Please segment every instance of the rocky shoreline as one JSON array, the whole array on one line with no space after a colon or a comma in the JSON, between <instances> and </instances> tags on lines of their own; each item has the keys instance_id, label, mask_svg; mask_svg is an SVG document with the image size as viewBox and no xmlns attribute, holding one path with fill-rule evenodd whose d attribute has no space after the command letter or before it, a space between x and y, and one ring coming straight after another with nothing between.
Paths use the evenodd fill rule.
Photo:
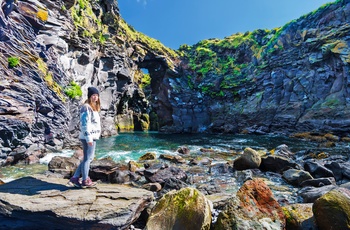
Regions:
<instances>
[{"instance_id":1,"label":"rocky shoreline","mask_svg":"<svg viewBox=\"0 0 350 230\"><path fill-rule=\"evenodd\" d=\"M91 178L99 183L96 188L79 190L65 187L81 156L81 150L77 150L73 157L55 157L50 161L46 175L23 178L0 186L0 217L7 220L1 223L9 229L20 229L11 225L19 220L29 226L39 223L49 226L55 223L56 229L62 229L68 218L70 226L84 226L85 229L170 229L181 226L185 229L231 229L233 225L239 227L246 226L255 229L292 229L327 229L331 226L338 226L337 230L349 228L350 212L350 162L348 157L326 153L312 153L308 151L291 152L287 145L282 144L269 152L247 148L242 151L219 152L202 148L199 153L193 153L185 146L180 147L174 155L163 154L158 157L153 153L147 153L137 161L131 161L127 164L118 163L108 158L93 161L90 173ZM194 228L187 215L183 215L184 209L198 220ZM129 204L117 202L127 200L138 204L131 208ZM78 212L88 205L90 210ZM64 211L68 206L76 211ZM22 211L33 215L21 215ZM100 207L98 211L94 210L96 206ZM133 198L127 197L132 193ZM46 214L44 224L42 220ZM42 205L39 209L36 204Z\"/></svg>"}]
</instances>

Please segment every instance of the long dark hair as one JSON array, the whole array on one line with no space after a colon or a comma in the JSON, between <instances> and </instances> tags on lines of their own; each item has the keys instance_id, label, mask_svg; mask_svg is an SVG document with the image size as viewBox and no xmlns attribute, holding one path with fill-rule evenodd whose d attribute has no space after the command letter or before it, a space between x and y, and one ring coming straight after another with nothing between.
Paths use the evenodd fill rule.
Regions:
<instances>
[{"instance_id":1,"label":"long dark hair","mask_svg":"<svg viewBox=\"0 0 350 230\"><path fill-rule=\"evenodd\" d=\"M100 110L100 100L99 96L98 99L96 103L94 103L91 99L91 97L89 98L84 102L88 104L89 104L93 111L95 111L99 112Z\"/></svg>"}]
</instances>

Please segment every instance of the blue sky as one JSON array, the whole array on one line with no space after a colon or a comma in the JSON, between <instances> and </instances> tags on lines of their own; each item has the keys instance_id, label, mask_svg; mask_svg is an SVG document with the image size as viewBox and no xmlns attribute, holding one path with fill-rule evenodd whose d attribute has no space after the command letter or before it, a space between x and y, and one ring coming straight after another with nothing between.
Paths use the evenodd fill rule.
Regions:
<instances>
[{"instance_id":1,"label":"blue sky","mask_svg":"<svg viewBox=\"0 0 350 230\"><path fill-rule=\"evenodd\" d=\"M173 49L177 49L183 44L192 45L202 40L212 38L221 38L240 32L252 31L256 29L271 29L282 26L290 21L319 8L323 4L335 1L329 0L214 0L118 0L118 4L121 15L124 20L138 31L158 40L168 47Z\"/></svg>"}]
</instances>

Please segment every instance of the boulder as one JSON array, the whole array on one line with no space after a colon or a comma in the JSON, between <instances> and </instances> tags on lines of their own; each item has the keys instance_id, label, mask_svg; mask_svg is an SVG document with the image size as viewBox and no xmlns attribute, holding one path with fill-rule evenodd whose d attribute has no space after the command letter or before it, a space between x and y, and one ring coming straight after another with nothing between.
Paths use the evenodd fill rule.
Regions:
<instances>
[{"instance_id":1,"label":"boulder","mask_svg":"<svg viewBox=\"0 0 350 230\"><path fill-rule=\"evenodd\" d=\"M279 230L285 228L285 217L281 207L274 197L270 189L262 179L247 180L238 191L235 197L231 198L224 209L219 215L217 221L214 226L214 230L229 229L250 229L259 230L268 229Z\"/></svg>"},{"instance_id":2,"label":"boulder","mask_svg":"<svg viewBox=\"0 0 350 230\"><path fill-rule=\"evenodd\" d=\"M150 215L146 225L146 230L154 230L177 229L205 230L209 230L211 225L211 219L212 203L201 193L196 189L187 187L182 189L178 191L172 191L164 195L156 204L153 208Z\"/></svg>"},{"instance_id":3,"label":"boulder","mask_svg":"<svg viewBox=\"0 0 350 230\"><path fill-rule=\"evenodd\" d=\"M52 158L48 165L48 168L50 172L52 172L57 173L62 175L66 178L70 178L73 174L80 162L80 159L79 159L75 157L68 157L56 156Z\"/></svg>"},{"instance_id":4,"label":"boulder","mask_svg":"<svg viewBox=\"0 0 350 230\"><path fill-rule=\"evenodd\" d=\"M139 161L143 161L154 160L157 158L156 153L150 152L148 152L146 153L139 158Z\"/></svg>"},{"instance_id":5,"label":"boulder","mask_svg":"<svg viewBox=\"0 0 350 230\"><path fill-rule=\"evenodd\" d=\"M155 182L163 184L166 180L167 179L172 178L184 181L188 180L187 179L187 175L185 171L179 168L175 167L166 167L168 168L154 169L148 169L148 168L144 171L144 175L147 181L151 182Z\"/></svg>"},{"instance_id":6,"label":"boulder","mask_svg":"<svg viewBox=\"0 0 350 230\"><path fill-rule=\"evenodd\" d=\"M326 185L328 186L316 187L305 187L298 191L298 193L301 197L302 198L304 203L311 203L315 202L318 198L330 191L336 188L336 186L334 185Z\"/></svg>"},{"instance_id":7,"label":"boulder","mask_svg":"<svg viewBox=\"0 0 350 230\"><path fill-rule=\"evenodd\" d=\"M244 149L244 151L242 155L233 162L233 165L236 170L241 170L258 168L260 166L261 162L261 158L257 151L248 147L249 148Z\"/></svg>"},{"instance_id":8,"label":"boulder","mask_svg":"<svg viewBox=\"0 0 350 230\"><path fill-rule=\"evenodd\" d=\"M284 156L282 157L290 158L294 156L294 154L289 148L286 144L283 144L276 147L274 154L278 156Z\"/></svg>"},{"instance_id":9,"label":"boulder","mask_svg":"<svg viewBox=\"0 0 350 230\"><path fill-rule=\"evenodd\" d=\"M282 172L291 168L299 168L299 166L292 160L286 157L275 155L268 155L270 156L262 157L261 160L262 160L259 168L260 169L263 171L270 171L278 173L284 173Z\"/></svg>"},{"instance_id":10,"label":"boulder","mask_svg":"<svg viewBox=\"0 0 350 230\"><path fill-rule=\"evenodd\" d=\"M321 187L327 185L336 185L335 179L332 177L328 177L330 178L324 178L310 179L306 180L302 182L301 182L300 186L303 187L311 186L316 187Z\"/></svg>"},{"instance_id":11,"label":"boulder","mask_svg":"<svg viewBox=\"0 0 350 230\"><path fill-rule=\"evenodd\" d=\"M190 149L186 146L182 146L178 148L177 151L178 153L185 154L189 154L190 153Z\"/></svg>"},{"instance_id":12,"label":"boulder","mask_svg":"<svg viewBox=\"0 0 350 230\"><path fill-rule=\"evenodd\" d=\"M330 191L319 198L315 201L313 207L313 211L316 221L319 230L339 229L350 229L350 190L343 188L339 188Z\"/></svg>"},{"instance_id":13,"label":"boulder","mask_svg":"<svg viewBox=\"0 0 350 230\"><path fill-rule=\"evenodd\" d=\"M311 173L301 170L294 169L290 169L284 172L282 177L289 183L295 186L300 186L301 183L307 180L313 179L313 177L309 174Z\"/></svg>"},{"instance_id":14,"label":"boulder","mask_svg":"<svg viewBox=\"0 0 350 230\"><path fill-rule=\"evenodd\" d=\"M295 204L289 205L282 207L284 213L286 217L286 229L291 230L300 230L304 229L313 230L317 230L317 228L314 217L313 216L312 207L313 203L306 203L304 204Z\"/></svg>"},{"instance_id":15,"label":"boulder","mask_svg":"<svg viewBox=\"0 0 350 230\"><path fill-rule=\"evenodd\" d=\"M304 167L305 170L309 172L315 178L331 177L335 177L334 176L333 172L324 166L317 162L307 161L309 162L305 162Z\"/></svg>"}]
</instances>

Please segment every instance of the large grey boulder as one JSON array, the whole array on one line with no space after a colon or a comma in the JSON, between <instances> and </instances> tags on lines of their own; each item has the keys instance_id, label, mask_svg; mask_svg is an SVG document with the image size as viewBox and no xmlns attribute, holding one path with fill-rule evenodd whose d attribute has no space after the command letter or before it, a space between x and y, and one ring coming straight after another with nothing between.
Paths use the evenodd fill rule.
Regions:
<instances>
[{"instance_id":1,"label":"large grey boulder","mask_svg":"<svg viewBox=\"0 0 350 230\"><path fill-rule=\"evenodd\" d=\"M153 193L147 190L112 184L99 184L94 188L89 188L83 189L65 186L69 180L58 178L47 178L44 176L37 176L33 177L26 177L4 184L0 186L0 229L13 229L14 222L18 226L24 226L28 229L126 229L135 222L148 204L154 199Z\"/></svg>"}]
</instances>

